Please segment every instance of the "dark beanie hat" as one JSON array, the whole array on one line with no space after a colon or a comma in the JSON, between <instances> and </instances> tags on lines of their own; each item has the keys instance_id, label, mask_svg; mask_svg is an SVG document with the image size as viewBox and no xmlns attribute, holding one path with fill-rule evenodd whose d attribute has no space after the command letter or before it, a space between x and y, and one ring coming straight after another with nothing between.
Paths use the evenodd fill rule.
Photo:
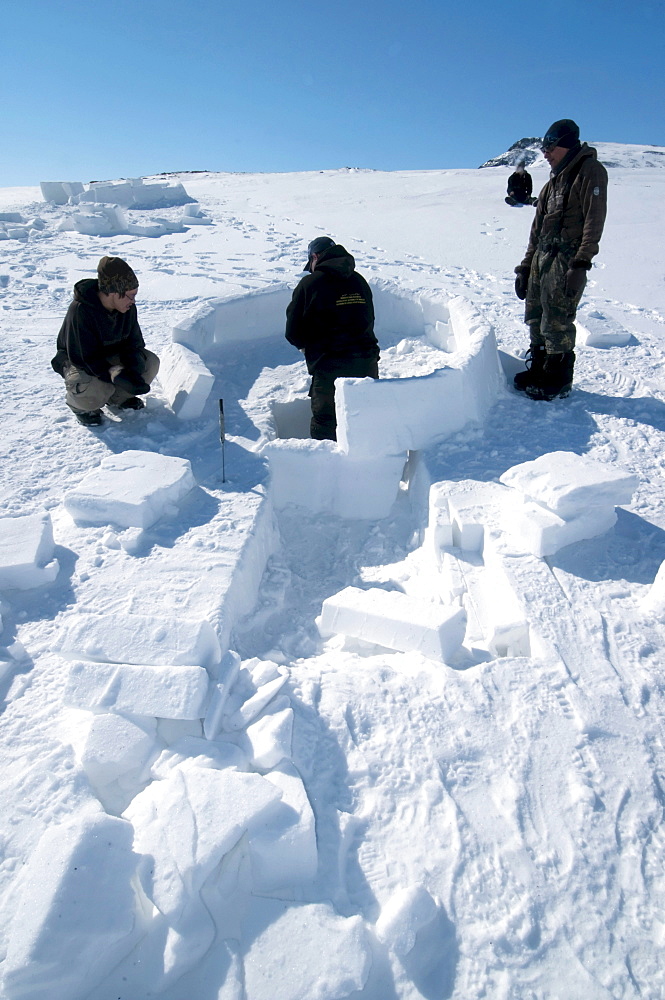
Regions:
<instances>
[{"instance_id":1,"label":"dark beanie hat","mask_svg":"<svg viewBox=\"0 0 665 1000\"><path fill-rule=\"evenodd\" d=\"M325 236L313 239L308 246L308 260L304 270L311 270L311 258L313 254L320 254L336 245L332 238Z\"/></svg>"},{"instance_id":2,"label":"dark beanie hat","mask_svg":"<svg viewBox=\"0 0 665 1000\"><path fill-rule=\"evenodd\" d=\"M559 146L563 148L571 149L579 143L579 127L573 120L567 119L562 119L553 123L547 131L543 139L541 144L544 149L555 146Z\"/></svg>"},{"instance_id":3,"label":"dark beanie hat","mask_svg":"<svg viewBox=\"0 0 665 1000\"><path fill-rule=\"evenodd\" d=\"M122 258L105 256L100 259L97 269L99 290L103 293L108 294L115 293L123 295L129 290L138 288L139 282L132 268Z\"/></svg>"}]
</instances>

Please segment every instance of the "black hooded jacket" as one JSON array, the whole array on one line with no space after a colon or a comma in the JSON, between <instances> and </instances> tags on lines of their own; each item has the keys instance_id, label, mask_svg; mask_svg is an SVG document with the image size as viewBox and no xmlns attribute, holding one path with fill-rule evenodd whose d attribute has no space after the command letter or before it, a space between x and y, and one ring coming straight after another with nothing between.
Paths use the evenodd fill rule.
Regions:
<instances>
[{"instance_id":1,"label":"black hooded jacket","mask_svg":"<svg viewBox=\"0 0 665 1000\"><path fill-rule=\"evenodd\" d=\"M70 305L57 338L57 353L51 363L55 371L63 375L63 370L68 363L106 382L110 382L108 358L118 356L122 365L129 371L141 371L145 345L137 317L137 310L135 304L125 313L105 310L98 296L99 287L97 279L84 279L76 283L74 290L74 299Z\"/></svg>"},{"instance_id":2,"label":"black hooded jacket","mask_svg":"<svg viewBox=\"0 0 665 1000\"><path fill-rule=\"evenodd\" d=\"M379 358L379 345L374 333L374 313L372 293L367 281L355 269L355 259L340 245L335 245L319 255L314 272L303 278L294 290L291 302L287 308L286 339L298 349L304 349L309 374L349 358Z\"/></svg>"},{"instance_id":3,"label":"black hooded jacket","mask_svg":"<svg viewBox=\"0 0 665 1000\"><path fill-rule=\"evenodd\" d=\"M513 196L517 202L527 203L532 195L532 179L530 174L525 170L523 171L515 171L509 178L507 186L508 195Z\"/></svg>"}]
</instances>

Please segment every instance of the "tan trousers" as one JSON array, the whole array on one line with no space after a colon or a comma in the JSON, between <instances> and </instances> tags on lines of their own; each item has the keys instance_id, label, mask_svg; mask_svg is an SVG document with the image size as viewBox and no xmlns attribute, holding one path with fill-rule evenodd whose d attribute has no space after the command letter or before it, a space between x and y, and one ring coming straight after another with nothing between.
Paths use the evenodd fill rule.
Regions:
<instances>
[{"instance_id":1,"label":"tan trousers","mask_svg":"<svg viewBox=\"0 0 665 1000\"><path fill-rule=\"evenodd\" d=\"M131 393L116 387L112 382L106 382L70 365L65 371L66 399L67 405L74 411L87 412L99 409L107 404L118 405L131 398ZM138 371L148 384L152 383L159 370L159 358L152 352L144 349L145 359L144 369ZM109 377L116 375L124 368L118 356L109 358Z\"/></svg>"}]
</instances>

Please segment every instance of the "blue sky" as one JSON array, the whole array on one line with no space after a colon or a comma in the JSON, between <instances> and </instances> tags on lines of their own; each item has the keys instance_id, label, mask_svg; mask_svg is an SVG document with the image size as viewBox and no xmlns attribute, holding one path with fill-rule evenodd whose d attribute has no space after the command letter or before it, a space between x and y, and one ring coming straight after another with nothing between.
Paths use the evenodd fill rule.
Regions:
<instances>
[{"instance_id":1,"label":"blue sky","mask_svg":"<svg viewBox=\"0 0 665 1000\"><path fill-rule=\"evenodd\" d=\"M351 166L388 170L475 167L524 136L542 135L553 119L572 116L588 140L665 145L663 75L664 0L550 0L504 4L482 0L412 0L408 3L391 0L195 0L114 0L104 3L76 0L0 0L0 186L35 184L42 180L92 180L188 169L263 172L322 169Z\"/></svg>"}]
</instances>

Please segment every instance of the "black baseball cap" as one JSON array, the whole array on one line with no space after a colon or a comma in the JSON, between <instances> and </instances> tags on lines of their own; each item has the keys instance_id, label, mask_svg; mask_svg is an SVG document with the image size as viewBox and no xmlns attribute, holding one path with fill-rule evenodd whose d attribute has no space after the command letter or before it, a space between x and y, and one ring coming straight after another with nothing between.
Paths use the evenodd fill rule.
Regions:
<instances>
[{"instance_id":1,"label":"black baseball cap","mask_svg":"<svg viewBox=\"0 0 665 1000\"><path fill-rule=\"evenodd\" d=\"M304 270L311 270L310 265L311 258L313 254L319 254L336 245L334 240L326 236L318 237L311 241L308 246L308 259Z\"/></svg>"}]
</instances>

